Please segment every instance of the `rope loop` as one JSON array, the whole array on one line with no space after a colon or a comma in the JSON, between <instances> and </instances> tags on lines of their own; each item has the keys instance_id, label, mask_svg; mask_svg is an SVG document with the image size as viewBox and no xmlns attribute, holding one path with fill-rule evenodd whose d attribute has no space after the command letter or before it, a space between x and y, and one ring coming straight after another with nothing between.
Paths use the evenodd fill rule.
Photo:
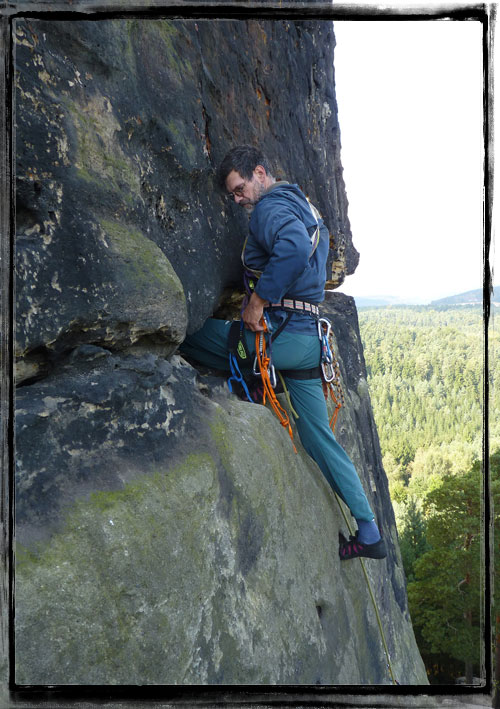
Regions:
<instances>
[{"instance_id":1,"label":"rope loop","mask_svg":"<svg viewBox=\"0 0 500 709\"><path fill-rule=\"evenodd\" d=\"M264 317L261 321L264 330L256 333L255 347L256 351L256 361L261 377L264 389L262 403L265 405L267 399L282 426L287 429L293 446L294 452L298 453L293 440L293 432L290 423L289 417L286 411L281 405L278 400L271 380L271 374L274 370L270 356L267 351L265 333L269 331ZM276 383L275 375L273 374L274 387Z\"/></svg>"}]
</instances>

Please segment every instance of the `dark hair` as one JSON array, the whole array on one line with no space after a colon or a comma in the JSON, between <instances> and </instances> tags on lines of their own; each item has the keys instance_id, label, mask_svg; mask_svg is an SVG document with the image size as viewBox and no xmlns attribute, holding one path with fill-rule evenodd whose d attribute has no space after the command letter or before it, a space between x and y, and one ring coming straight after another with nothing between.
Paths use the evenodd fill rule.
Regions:
<instances>
[{"instance_id":1,"label":"dark hair","mask_svg":"<svg viewBox=\"0 0 500 709\"><path fill-rule=\"evenodd\" d=\"M271 175L271 169L269 161L260 150L250 145L237 146L230 150L223 160L217 172L217 182L220 189L224 190L226 179L233 170L239 173L244 179L249 180L252 178L254 169L258 165L262 165L268 174Z\"/></svg>"}]
</instances>

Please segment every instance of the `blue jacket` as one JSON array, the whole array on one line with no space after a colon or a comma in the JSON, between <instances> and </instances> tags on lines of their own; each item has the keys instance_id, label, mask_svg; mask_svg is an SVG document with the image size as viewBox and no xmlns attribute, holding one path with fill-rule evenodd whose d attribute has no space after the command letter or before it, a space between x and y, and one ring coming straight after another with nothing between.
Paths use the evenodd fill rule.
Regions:
<instances>
[{"instance_id":1,"label":"blue jacket","mask_svg":"<svg viewBox=\"0 0 500 709\"><path fill-rule=\"evenodd\" d=\"M329 247L329 233L320 219L320 240L312 256L311 236L316 229L316 222L305 196L297 185L278 181L267 191L256 204L249 223L249 234L244 252L244 263L251 269L262 271L255 289L258 295L273 304L285 297L316 303L323 301L326 278L326 264ZM316 333L315 321L309 315L294 313L287 329L291 331ZM273 321L280 320L279 316L273 312Z\"/></svg>"}]
</instances>

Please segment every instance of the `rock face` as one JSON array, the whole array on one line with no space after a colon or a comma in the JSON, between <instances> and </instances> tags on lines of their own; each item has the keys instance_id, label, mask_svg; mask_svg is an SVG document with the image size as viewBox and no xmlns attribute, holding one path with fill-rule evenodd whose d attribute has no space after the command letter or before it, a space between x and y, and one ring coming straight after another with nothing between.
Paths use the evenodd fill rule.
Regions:
<instances>
[{"instance_id":1,"label":"rock face","mask_svg":"<svg viewBox=\"0 0 500 709\"><path fill-rule=\"evenodd\" d=\"M214 189L214 169L231 145L257 141L276 165L276 175L297 181L317 205L332 233L334 281L339 284L358 262L351 242L342 176L332 60L333 32L331 23L197 21L119 20L96 22L17 22L17 83L18 355L37 372L43 354L46 360L85 341L123 347L152 335L167 347L183 338L184 309L180 302L179 285L168 266L170 260L185 292L189 331L195 331L213 311L225 285L240 282L240 254L246 219ZM176 312L175 322L164 323L166 312ZM33 376L27 366L20 376Z\"/></svg>"},{"instance_id":2,"label":"rock face","mask_svg":"<svg viewBox=\"0 0 500 709\"><path fill-rule=\"evenodd\" d=\"M214 169L231 144L259 142L277 166L277 175L296 180L320 209L332 233L331 282L337 286L357 264L346 214L333 76L333 27L328 22L107 20L96 22L25 21L17 23L17 334L18 380L16 424L16 683L29 684L391 684L376 617L358 561L340 564L337 553L338 530L349 533L338 503L319 470L297 442L298 455L270 409L231 397L222 377L199 372L174 352L187 332L198 328L240 276L239 253L245 232L245 219L214 190ZM355 308L351 298L329 293L323 311L332 319L346 400L335 433L354 460L389 544L389 557L382 562L367 561L396 679L402 684L427 684L411 626L395 525L370 404Z\"/></svg>"}]
</instances>

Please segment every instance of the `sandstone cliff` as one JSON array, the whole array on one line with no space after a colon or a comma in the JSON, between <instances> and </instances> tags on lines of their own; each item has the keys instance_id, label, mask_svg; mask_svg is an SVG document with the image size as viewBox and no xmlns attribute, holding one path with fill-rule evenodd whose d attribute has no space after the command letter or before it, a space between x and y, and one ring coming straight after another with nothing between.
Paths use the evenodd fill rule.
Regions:
<instances>
[{"instance_id":1,"label":"sandstone cliff","mask_svg":"<svg viewBox=\"0 0 500 709\"><path fill-rule=\"evenodd\" d=\"M175 352L187 332L197 329L238 281L246 218L214 191L214 169L231 144L258 142L278 167L278 175L297 182L319 208L331 233L330 285L337 286L356 268L358 255L352 245L342 173L333 66L334 34L330 22L111 20L67 22L19 21L16 28L17 218L16 610L16 681L21 684L391 684L377 621L359 562L339 563L337 552L338 531L348 532L339 507L320 471L298 444L298 455L270 409L231 397L222 377L197 371ZM368 393L354 301L338 293L329 293L323 310L333 321L346 401L336 433L356 464L390 546L387 560L367 563L396 678L400 684L426 684L426 674L416 646L407 607L405 584L393 515Z\"/></svg>"}]
</instances>

